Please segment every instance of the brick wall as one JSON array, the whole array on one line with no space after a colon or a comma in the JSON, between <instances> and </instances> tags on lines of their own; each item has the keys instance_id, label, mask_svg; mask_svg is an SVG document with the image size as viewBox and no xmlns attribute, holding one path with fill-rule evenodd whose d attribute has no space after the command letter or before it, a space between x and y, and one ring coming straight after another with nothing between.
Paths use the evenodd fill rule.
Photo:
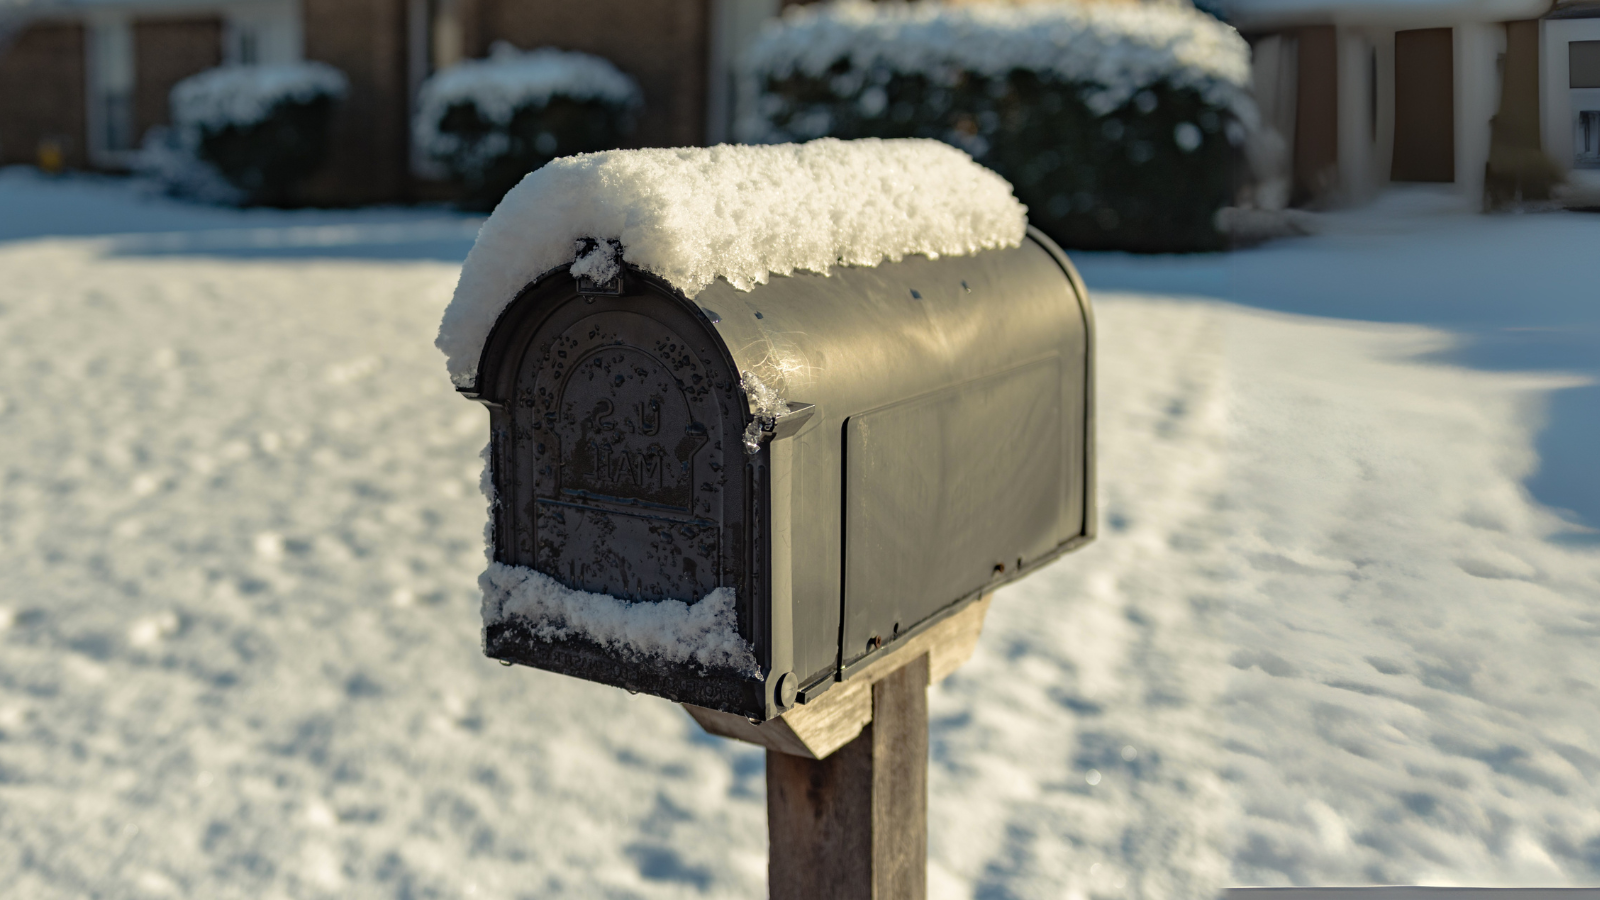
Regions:
<instances>
[{"instance_id":1,"label":"brick wall","mask_svg":"<svg viewBox=\"0 0 1600 900\"><path fill-rule=\"evenodd\" d=\"M402 200L408 196L408 107L405 0L303 0L305 58L325 62L343 71L350 80L350 92L337 110L331 135L332 151L328 166L305 186L303 196L309 203L339 205Z\"/></svg>"},{"instance_id":2,"label":"brick wall","mask_svg":"<svg viewBox=\"0 0 1600 900\"><path fill-rule=\"evenodd\" d=\"M62 142L68 167L85 167L87 146L85 96L85 32L76 24L36 24L23 31L0 54L0 164L34 164L40 140L55 139Z\"/></svg>"},{"instance_id":3,"label":"brick wall","mask_svg":"<svg viewBox=\"0 0 1600 900\"><path fill-rule=\"evenodd\" d=\"M139 141L150 127L169 124L169 94L174 85L183 79L221 64L223 21L214 17L138 20L133 23L135 79L133 108L135 141Z\"/></svg>"}]
</instances>

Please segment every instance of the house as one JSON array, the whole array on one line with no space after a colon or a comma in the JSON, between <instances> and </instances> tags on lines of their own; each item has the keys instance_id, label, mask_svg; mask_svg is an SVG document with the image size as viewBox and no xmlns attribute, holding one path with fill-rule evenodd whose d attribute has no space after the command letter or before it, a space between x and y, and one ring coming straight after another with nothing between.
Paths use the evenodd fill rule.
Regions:
<instances>
[{"instance_id":1,"label":"house","mask_svg":"<svg viewBox=\"0 0 1600 900\"><path fill-rule=\"evenodd\" d=\"M1544 147L1554 160L1580 177L1591 190L1600 190L1600 3L1595 0L1559 3L1541 22L1541 83L1546 86L1541 98Z\"/></svg>"},{"instance_id":2,"label":"house","mask_svg":"<svg viewBox=\"0 0 1600 900\"><path fill-rule=\"evenodd\" d=\"M144 131L167 121L167 94L177 81L218 64L288 61L301 55L301 19L294 0L164 0L160 2L116 2L112 0L38 0L0 8L0 164L35 161L43 147L72 167L125 168Z\"/></svg>"},{"instance_id":3,"label":"house","mask_svg":"<svg viewBox=\"0 0 1600 900\"><path fill-rule=\"evenodd\" d=\"M441 196L440 186L417 174L409 124L418 88L427 76L464 58L483 57L497 40L523 48L554 46L604 56L638 81L646 99L634 140L640 146L692 145L727 140L733 102L732 69L739 49L789 0L282 0L0 0L0 165L43 162L77 168L125 169L147 130L166 123L168 92L179 80L215 65L314 59L336 66L350 78L350 93L336 115L333 158L305 194L315 202L333 204L399 201ZM1207 0L1243 32L1255 48L1255 91L1265 119L1281 137L1290 203L1312 206L1360 202L1391 182L1451 182L1472 198L1495 192L1536 195L1543 181L1563 178L1600 189L1600 0Z\"/></svg>"},{"instance_id":4,"label":"house","mask_svg":"<svg viewBox=\"0 0 1600 900\"><path fill-rule=\"evenodd\" d=\"M1282 137L1290 172L1290 201L1296 205L1359 203L1390 182L1452 183L1469 198L1496 201L1536 197L1562 178L1581 190L1600 184L1600 180L1600 1L1585 0L1231 0L1226 14L1254 46L1255 90L1265 120Z\"/></svg>"},{"instance_id":5,"label":"house","mask_svg":"<svg viewBox=\"0 0 1600 900\"><path fill-rule=\"evenodd\" d=\"M347 74L351 90L336 115L332 160L305 193L316 202L334 204L398 201L436 195L439 189L413 172L409 122L418 87L429 74L462 59L484 56L496 40L526 48L553 46L605 56L638 82L646 100L634 139L641 146L693 145L725 139L728 127L734 54L783 5L782 0L342 0L0 0L0 165L40 163L114 171L127 168L145 132L167 122L167 96L177 81L216 65L320 60Z\"/></svg>"}]
</instances>

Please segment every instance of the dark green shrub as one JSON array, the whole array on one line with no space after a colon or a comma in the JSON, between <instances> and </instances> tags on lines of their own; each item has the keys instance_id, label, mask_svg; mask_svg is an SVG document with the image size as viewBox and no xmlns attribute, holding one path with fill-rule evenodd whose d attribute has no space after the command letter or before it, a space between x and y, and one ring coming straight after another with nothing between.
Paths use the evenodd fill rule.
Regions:
<instances>
[{"instance_id":1,"label":"dark green shrub","mask_svg":"<svg viewBox=\"0 0 1600 900\"><path fill-rule=\"evenodd\" d=\"M336 102L346 92L346 79L336 70L322 63L305 62L254 66L226 66L204 72L178 83L172 91L171 104L177 148L212 168L237 194L229 199L246 204L285 206L294 203L296 186L322 166L328 152L331 121Z\"/></svg>"},{"instance_id":2,"label":"dark green shrub","mask_svg":"<svg viewBox=\"0 0 1600 900\"><path fill-rule=\"evenodd\" d=\"M640 97L636 84L607 61L593 56L545 48L524 54L500 44L488 59L470 61L440 73L424 85L415 127L417 143L425 157L463 188L463 206L489 210L525 175L558 157L618 148L632 131Z\"/></svg>"},{"instance_id":3,"label":"dark green shrub","mask_svg":"<svg viewBox=\"0 0 1600 900\"><path fill-rule=\"evenodd\" d=\"M519 107L504 127L484 118L474 103L451 104L440 121L437 131L458 140L457 150L437 156L453 180L460 182L464 191L463 206L489 210L528 173L558 157L617 148L632 129L632 110L598 100L578 100L563 96L552 96L545 104Z\"/></svg>"},{"instance_id":4,"label":"dark green shrub","mask_svg":"<svg viewBox=\"0 0 1600 900\"><path fill-rule=\"evenodd\" d=\"M960 56L983 38L1004 50L1009 46L995 37L1009 15L1046 19L1051 11L996 12L853 10L792 15L785 26L802 30L785 48L783 33L773 33L754 52L754 115L743 124L747 138L766 141L802 140L823 136L939 139L958 146L1012 182L1033 223L1065 247L1143 252L1205 251L1225 248L1228 239L1215 227L1216 211L1232 203L1245 165L1241 146L1248 130L1238 110L1250 112L1238 86L1173 64L1170 77L1153 64L1120 79L1117 91L1091 80L1065 78L1037 60L989 75L963 65ZM1060 53L1092 51L1100 38L1069 20L1077 45ZM840 48L830 62L816 46ZM1107 28L1123 43L1138 41ZM925 39L932 47L905 46Z\"/></svg>"},{"instance_id":5,"label":"dark green shrub","mask_svg":"<svg viewBox=\"0 0 1600 900\"><path fill-rule=\"evenodd\" d=\"M198 157L213 165L228 182L244 193L246 204L276 206L292 204L296 186L320 168L327 156L329 128L333 106L333 98L322 95L307 102L280 102L260 121L245 125L228 125L215 130L202 128L196 150Z\"/></svg>"}]
</instances>

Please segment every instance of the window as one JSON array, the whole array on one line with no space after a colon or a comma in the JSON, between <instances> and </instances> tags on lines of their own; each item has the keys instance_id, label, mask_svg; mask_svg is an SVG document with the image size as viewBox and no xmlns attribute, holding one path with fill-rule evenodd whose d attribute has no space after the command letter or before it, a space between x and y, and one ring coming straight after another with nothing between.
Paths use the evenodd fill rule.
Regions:
<instances>
[{"instance_id":1,"label":"window","mask_svg":"<svg viewBox=\"0 0 1600 900\"><path fill-rule=\"evenodd\" d=\"M1575 41L1569 43L1569 87L1574 89L1591 88L1600 88L1600 41Z\"/></svg>"},{"instance_id":2,"label":"window","mask_svg":"<svg viewBox=\"0 0 1600 900\"><path fill-rule=\"evenodd\" d=\"M1575 131L1575 163L1580 166L1589 167L1600 167L1600 110L1583 110L1578 113Z\"/></svg>"}]
</instances>

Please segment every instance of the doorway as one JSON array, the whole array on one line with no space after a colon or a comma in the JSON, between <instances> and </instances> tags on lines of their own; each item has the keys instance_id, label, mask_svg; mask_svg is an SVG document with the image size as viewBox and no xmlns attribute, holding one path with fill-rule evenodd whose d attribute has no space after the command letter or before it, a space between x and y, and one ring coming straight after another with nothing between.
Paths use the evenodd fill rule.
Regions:
<instances>
[{"instance_id":1,"label":"doorway","mask_svg":"<svg viewBox=\"0 0 1600 900\"><path fill-rule=\"evenodd\" d=\"M1396 32L1395 38L1395 113L1394 146L1391 176L1393 181L1447 183L1455 181L1455 126L1452 28L1438 28Z\"/></svg>"}]
</instances>

